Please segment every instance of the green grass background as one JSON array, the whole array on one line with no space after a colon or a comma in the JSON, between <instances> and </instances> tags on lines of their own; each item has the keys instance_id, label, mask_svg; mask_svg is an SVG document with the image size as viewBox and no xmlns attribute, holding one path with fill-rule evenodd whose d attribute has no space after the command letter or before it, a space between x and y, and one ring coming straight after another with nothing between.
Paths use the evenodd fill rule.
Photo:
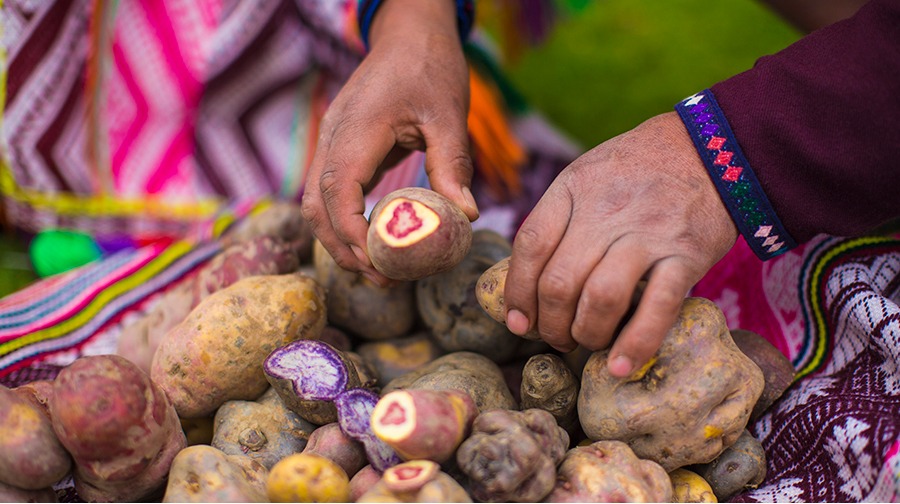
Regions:
<instances>
[{"instance_id":1,"label":"green grass background","mask_svg":"<svg viewBox=\"0 0 900 504\"><path fill-rule=\"evenodd\" d=\"M548 40L507 65L508 76L534 108L542 111L551 121L585 147L591 147L633 127L651 116L670 110L677 101L730 76L750 68L760 56L777 52L799 38L800 34L756 0L729 0L721 2L704 2L697 0L593 0L581 11L565 17L559 22Z\"/></svg>"},{"instance_id":2,"label":"green grass background","mask_svg":"<svg viewBox=\"0 0 900 504\"><path fill-rule=\"evenodd\" d=\"M676 101L729 76L750 68L758 57L776 52L796 40L800 35L755 0L728 0L721 2L704 2L697 0L589 0L581 11L564 16L544 43L525 52L515 61L507 62L506 71L513 84L533 107L541 112L560 129L587 149L631 128L650 116L671 110ZM0 235L0 297L33 282L25 242L13 234Z\"/></svg>"}]
</instances>

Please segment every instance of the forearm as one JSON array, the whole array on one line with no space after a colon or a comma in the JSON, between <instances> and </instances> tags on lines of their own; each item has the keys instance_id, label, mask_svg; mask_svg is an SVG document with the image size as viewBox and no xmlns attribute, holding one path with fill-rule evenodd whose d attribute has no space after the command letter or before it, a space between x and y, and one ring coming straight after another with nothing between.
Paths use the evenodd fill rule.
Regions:
<instances>
[{"instance_id":1,"label":"forearm","mask_svg":"<svg viewBox=\"0 0 900 504\"><path fill-rule=\"evenodd\" d=\"M897 136L900 125L900 6L896 2L874 0L853 18L819 30L779 53L759 60L753 69L715 85L711 89L746 159L749 170L755 174L761 188L789 234L798 242L803 242L820 233L844 236L861 234L900 213L900 199L895 196L900 183L900 170L896 169L900 148ZM693 123L685 122L690 131Z\"/></svg>"},{"instance_id":2,"label":"forearm","mask_svg":"<svg viewBox=\"0 0 900 504\"><path fill-rule=\"evenodd\" d=\"M452 0L383 0L374 15L369 32L369 43L371 48L376 47L379 41L387 36L409 33L427 33L459 40L456 12L456 3Z\"/></svg>"}]
</instances>

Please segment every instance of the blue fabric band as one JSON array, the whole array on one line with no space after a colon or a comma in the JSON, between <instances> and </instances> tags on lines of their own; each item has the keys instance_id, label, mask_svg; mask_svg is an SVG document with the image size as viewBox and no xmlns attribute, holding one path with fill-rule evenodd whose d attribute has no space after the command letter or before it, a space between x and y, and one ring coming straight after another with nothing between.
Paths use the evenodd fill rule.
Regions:
<instances>
[{"instance_id":1,"label":"blue fabric band","mask_svg":"<svg viewBox=\"0 0 900 504\"><path fill-rule=\"evenodd\" d=\"M712 92L708 88L676 104L675 109L681 118L722 199L729 211L738 229L757 256L764 261L797 246L795 242L783 226L771 205L740 147Z\"/></svg>"},{"instance_id":2,"label":"blue fabric band","mask_svg":"<svg viewBox=\"0 0 900 504\"><path fill-rule=\"evenodd\" d=\"M384 0L359 0L357 7L357 16L359 28L362 40L367 50L370 48L369 43L369 31L376 12ZM466 40L473 27L475 19L474 0L456 0L457 19L460 37L464 41Z\"/></svg>"}]
</instances>

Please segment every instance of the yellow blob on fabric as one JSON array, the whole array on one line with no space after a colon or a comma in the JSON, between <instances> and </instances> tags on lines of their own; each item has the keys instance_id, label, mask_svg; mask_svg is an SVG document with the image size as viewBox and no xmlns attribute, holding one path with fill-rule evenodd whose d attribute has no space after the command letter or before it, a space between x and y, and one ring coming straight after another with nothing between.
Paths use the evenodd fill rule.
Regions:
<instances>
[{"instance_id":1,"label":"yellow blob on fabric","mask_svg":"<svg viewBox=\"0 0 900 504\"><path fill-rule=\"evenodd\" d=\"M46 277L65 272L97 260L102 256L102 252L96 241L89 235L77 231L59 230L47 230L37 234L31 242L29 248L29 253L35 273L41 277Z\"/></svg>"}]
</instances>

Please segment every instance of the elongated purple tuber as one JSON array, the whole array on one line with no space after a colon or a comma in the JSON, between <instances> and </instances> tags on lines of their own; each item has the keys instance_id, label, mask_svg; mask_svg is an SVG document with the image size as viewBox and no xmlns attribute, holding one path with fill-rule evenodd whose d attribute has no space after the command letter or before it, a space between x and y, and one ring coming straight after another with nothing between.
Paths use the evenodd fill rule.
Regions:
<instances>
[{"instance_id":1,"label":"elongated purple tuber","mask_svg":"<svg viewBox=\"0 0 900 504\"><path fill-rule=\"evenodd\" d=\"M372 430L370 419L375 406L380 398L378 394L368 389L357 388L344 391L333 401L337 409L338 422L343 432L347 435L363 444L370 463L378 472L382 472L389 468L402 462L401 458L392 448L377 437Z\"/></svg>"}]
</instances>

